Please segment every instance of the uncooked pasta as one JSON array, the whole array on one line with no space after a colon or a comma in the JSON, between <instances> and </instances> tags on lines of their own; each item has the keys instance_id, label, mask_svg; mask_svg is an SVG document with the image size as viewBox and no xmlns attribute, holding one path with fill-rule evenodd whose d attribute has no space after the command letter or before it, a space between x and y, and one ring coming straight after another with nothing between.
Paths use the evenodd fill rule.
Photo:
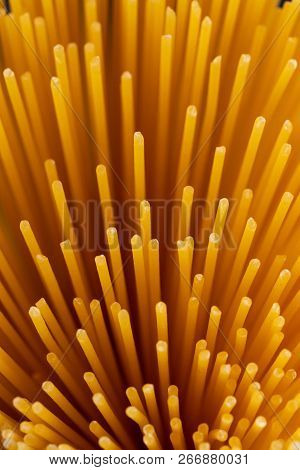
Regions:
<instances>
[{"instance_id":1,"label":"uncooked pasta","mask_svg":"<svg viewBox=\"0 0 300 470\"><path fill-rule=\"evenodd\" d=\"M0 321L0 439L3 449L106 449L193 450L300 449L300 296L299 218L300 214L299 109L300 90L299 55L300 0L292 0L279 8L274 0L12 0L9 12L1 0L0 23L0 155L1 246Z\"/></svg>"}]
</instances>

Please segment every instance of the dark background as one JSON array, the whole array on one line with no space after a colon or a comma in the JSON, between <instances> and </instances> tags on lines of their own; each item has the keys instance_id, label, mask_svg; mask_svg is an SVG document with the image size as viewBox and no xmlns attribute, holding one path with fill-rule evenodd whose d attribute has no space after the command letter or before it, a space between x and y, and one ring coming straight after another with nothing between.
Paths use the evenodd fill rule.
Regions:
<instances>
[{"instance_id":1,"label":"dark background","mask_svg":"<svg viewBox=\"0 0 300 470\"><path fill-rule=\"evenodd\" d=\"M6 9L9 10L9 0L3 0L5 1ZM282 5L284 5L282 4L286 1L291 1L289 0L279 0L279 4Z\"/></svg>"}]
</instances>

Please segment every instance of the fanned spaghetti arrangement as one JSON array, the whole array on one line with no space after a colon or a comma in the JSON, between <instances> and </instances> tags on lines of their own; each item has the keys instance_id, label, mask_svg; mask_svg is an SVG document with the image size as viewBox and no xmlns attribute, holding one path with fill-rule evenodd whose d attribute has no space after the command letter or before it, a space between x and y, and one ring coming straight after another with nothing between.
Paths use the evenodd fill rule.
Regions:
<instances>
[{"instance_id":1,"label":"fanned spaghetti arrangement","mask_svg":"<svg viewBox=\"0 0 300 470\"><path fill-rule=\"evenodd\" d=\"M7 449L300 449L300 295L299 219L300 213L299 109L300 81L297 61L299 54L300 0L294 0L279 10L274 0L10 0L10 14L2 7L0 21L1 64L3 72L0 81L1 205L0 422L2 446Z\"/></svg>"}]
</instances>

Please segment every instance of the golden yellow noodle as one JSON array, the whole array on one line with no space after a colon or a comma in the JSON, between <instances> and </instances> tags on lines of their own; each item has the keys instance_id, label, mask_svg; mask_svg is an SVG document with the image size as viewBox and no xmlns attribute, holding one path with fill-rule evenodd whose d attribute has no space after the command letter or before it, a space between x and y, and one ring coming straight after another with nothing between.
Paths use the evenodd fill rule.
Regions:
<instances>
[{"instance_id":1,"label":"golden yellow noodle","mask_svg":"<svg viewBox=\"0 0 300 470\"><path fill-rule=\"evenodd\" d=\"M294 0L277 9L276 0L10 0L11 12L7 13L1 0L0 23L0 148L1 251L0 318L0 425L2 446L7 449L223 449L300 449L300 296L300 207L299 118L300 80L298 66L299 52L300 0Z\"/></svg>"}]
</instances>

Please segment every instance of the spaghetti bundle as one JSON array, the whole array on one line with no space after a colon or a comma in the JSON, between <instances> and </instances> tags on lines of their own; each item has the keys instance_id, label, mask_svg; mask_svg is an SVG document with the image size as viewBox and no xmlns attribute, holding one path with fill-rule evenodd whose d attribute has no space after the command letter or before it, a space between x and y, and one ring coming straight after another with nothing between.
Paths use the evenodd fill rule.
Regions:
<instances>
[{"instance_id":1,"label":"spaghetti bundle","mask_svg":"<svg viewBox=\"0 0 300 470\"><path fill-rule=\"evenodd\" d=\"M274 0L71 0L10 0L11 11L0 10L1 77L0 82L1 225L0 344L0 422L2 446L7 449L261 449L300 449L300 295L299 219L300 213L299 112L300 82L298 66L299 48L300 0L294 0L278 9Z\"/></svg>"}]
</instances>

